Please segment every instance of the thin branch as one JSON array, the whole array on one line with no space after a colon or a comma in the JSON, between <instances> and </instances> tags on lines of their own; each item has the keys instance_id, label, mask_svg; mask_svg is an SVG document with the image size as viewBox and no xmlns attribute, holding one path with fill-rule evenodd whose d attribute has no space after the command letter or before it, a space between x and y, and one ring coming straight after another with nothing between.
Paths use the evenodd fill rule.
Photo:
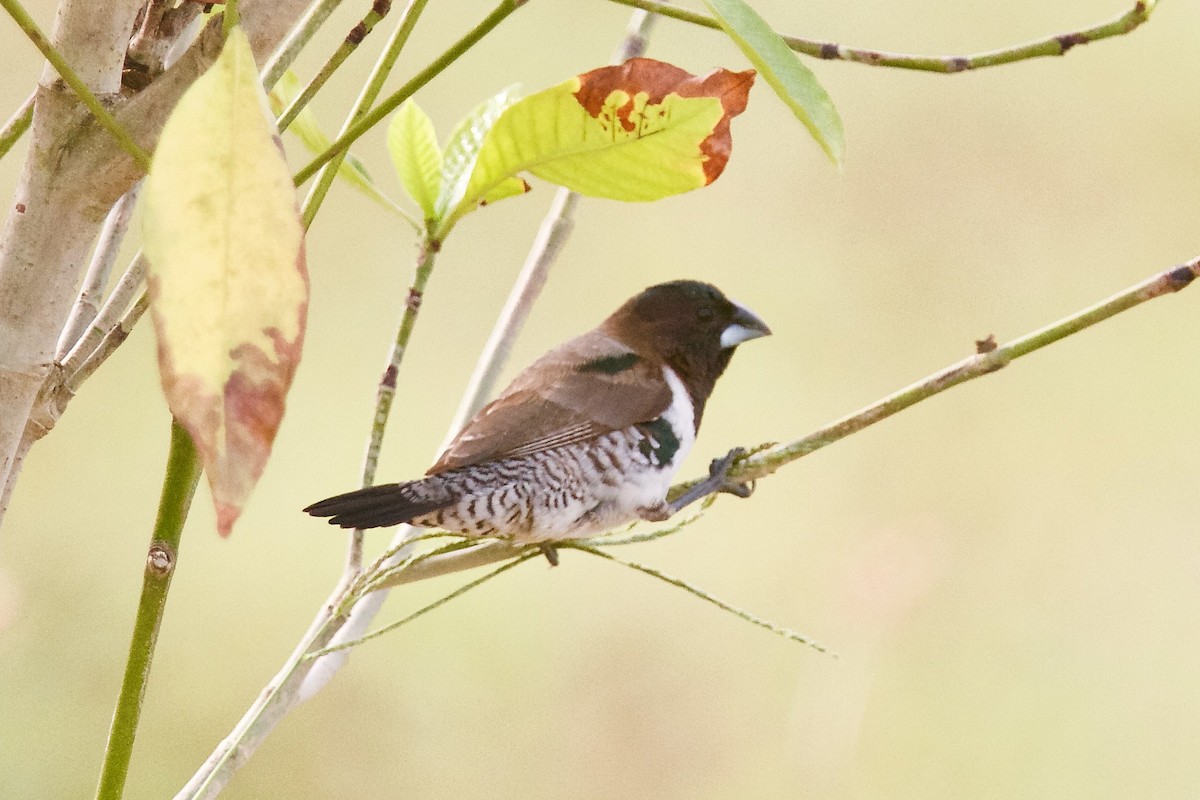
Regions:
<instances>
[{"instance_id":1,"label":"thin branch","mask_svg":"<svg viewBox=\"0 0 1200 800\"><path fill-rule=\"evenodd\" d=\"M106 336L119 325L129 307L142 292L145 283L147 264L144 256L140 250L133 258L88 328L62 360L61 365L64 373L70 375L78 371L83 362L89 358Z\"/></svg>"},{"instance_id":2,"label":"thin branch","mask_svg":"<svg viewBox=\"0 0 1200 800\"><path fill-rule=\"evenodd\" d=\"M347 150L352 143L382 120L418 90L439 74L526 2L526 0L501 0L498 6L481 22L399 89L366 114L348 130L330 145L328 149L299 171L293 178L297 186L302 184L339 153Z\"/></svg>"},{"instance_id":3,"label":"thin branch","mask_svg":"<svg viewBox=\"0 0 1200 800\"><path fill-rule=\"evenodd\" d=\"M29 128L32 121L36 92L30 94L27 98L15 111L0 131L0 158L4 157Z\"/></svg>"},{"instance_id":4,"label":"thin branch","mask_svg":"<svg viewBox=\"0 0 1200 800\"><path fill-rule=\"evenodd\" d=\"M143 292L112 329L108 331L95 349L74 372L65 374L64 390L73 397L85 381L92 376L99 367L123 343L149 306L149 293Z\"/></svg>"},{"instance_id":5,"label":"thin branch","mask_svg":"<svg viewBox=\"0 0 1200 800\"><path fill-rule=\"evenodd\" d=\"M384 435L397 389L397 377L423 301L425 291L434 266L437 249L437 243L427 240L422 243L417 257L412 284L409 289L401 319L389 353L388 363L377 387L375 410L364 458L361 476L361 486L366 487L373 485ZM348 573L356 573L361 569L362 549L362 530L356 530L351 533L347 557L346 569Z\"/></svg>"},{"instance_id":6,"label":"thin branch","mask_svg":"<svg viewBox=\"0 0 1200 800\"><path fill-rule=\"evenodd\" d=\"M429 0L411 0L375 65L352 109L348 115L339 134L341 137L366 115L371 105L375 102ZM329 163L325 166L301 207L301 218L306 229L310 227L349 151L343 150L334 153ZM410 219L406 212L400 211L405 218ZM291 107L297 107L295 101Z\"/></svg>"},{"instance_id":7,"label":"thin branch","mask_svg":"<svg viewBox=\"0 0 1200 800\"><path fill-rule=\"evenodd\" d=\"M565 549L575 549L630 568L682 589L695 596L741 619L785 638L810 647L822 653L828 652L827 648L805 636L789 629L783 628L717 598L705 591L679 578L674 577L646 565L622 559L594 547L577 542L564 542L558 546Z\"/></svg>"},{"instance_id":8,"label":"thin branch","mask_svg":"<svg viewBox=\"0 0 1200 800\"><path fill-rule=\"evenodd\" d=\"M95 318L100 308L99 297L107 283L130 221L140 185L136 184L111 209L99 236L78 296L58 343L56 359L61 361L80 339L85 329Z\"/></svg>"},{"instance_id":9,"label":"thin branch","mask_svg":"<svg viewBox=\"0 0 1200 800\"><path fill-rule=\"evenodd\" d=\"M234 774L254 753L258 745L292 708L300 702L299 691L304 677L317 662L305 659L306 653L325 647L345 621L345 617L333 615L332 611L343 604L352 582L344 576L281 668L269 682L234 728L218 745L189 781L175 796L175 800L207 800L216 796L227 784Z\"/></svg>"},{"instance_id":10,"label":"thin branch","mask_svg":"<svg viewBox=\"0 0 1200 800\"><path fill-rule=\"evenodd\" d=\"M70 66L25 10L18 0L0 0L0 7L4 8L86 107L93 115L97 121L135 161L144 170L149 170L150 157L133 139Z\"/></svg>"},{"instance_id":11,"label":"thin branch","mask_svg":"<svg viewBox=\"0 0 1200 800\"><path fill-rule=\"evenodd\" d=\"M999 346L989 338L976 343L979 352L802 438L763 450L734 466L729 477L742 482L748 482L770 475L780 467L846 437L950 388L1001 369L1013 361L1148 301L1186 288L1200 273L1200 256L1154 276L1099 303L1041 329ZM695 481L673 487L673 491L683 491Z\"/></svg>"},{"instance_id":12,"label":"thin branch","mask_svg":"<svg viewBox=\"0 0 1200 800\"><path fill-rule=\"evenodd\" d=\"M299 54L336 8L341 4L342 0L320 0L311 5L270 58L263 72L263 84L268 90L277 83Z\"/></svg>"},{"instance_id":13,"label":"thin branch","mask_svg":"<svg viewBox=\"0 0 1200 800\"><path fill-rule=\"evenodd\" d=\"M172 577L176 571L182 531L201 471L199 460L190 436L177 422L172 421L170 448L159 507L145 566L143 584L121 689L112 720L96 797L100 800L119 800L123 793L152 659Z\"/></svg>"},{"instance_id":14,"label":"thin branch","mask_svg":"<svg viewBox=\"0 0 1200 800\"><path fill-rule=\"evenodd\" d=\"M333 54L291 103L281 114L277 122L280 131L284 131L336 71L357 48L391 9L391 0L375 0L370 11L354 26Z\"/></svg>"},{"instance_id":15,"label":"thin branch","mask_svg":"<svg viewBox=\"0 0 1200 800\"><path fill-rule=\"evenodd\" d=\"M1039 57L1064 55L1075 46L1129 33L1147 21L1157 5L1157 0L1138 0L1130 11L1106 22L1084 29L1039 39L1025 44L964 56L911 55L870 49L849 47L835 43L787 35L781 37L792 50L825 60L839 60L868 65L950 74L1011 63ZM618 4L650 11L671 18L720 31L720 24L712 17L657 0L610 0Z\"/></svg>"},{"instance_id":16,"label":"thin branch","mask_svg":"<svg viewBox=\"0 0 1200 800\"><path fill-rule=\"evenodd\" d=\"M527 552L476 579L464 584L448 594L399 620L361 637L342 642L310 653L307 658L314 659L352 648L367 641L377 638L397 629L475 588L526 561L541 555L540 551L536 549Z\"/></svg>"},{"instance_id":17,"label":"thin branch","mask_svg":"<svg viewBox=\"0 0 1200 800\"><path fill-rule=\"evenodd\" d=\"M565 188L559 188L539 230L533 245L484 348L464 393L442 449L483 405L494 390L496 381L527 318L546 283L550 268L556 260L574 227L573 213L580 195Z\"/></svg>"}]
</instances>

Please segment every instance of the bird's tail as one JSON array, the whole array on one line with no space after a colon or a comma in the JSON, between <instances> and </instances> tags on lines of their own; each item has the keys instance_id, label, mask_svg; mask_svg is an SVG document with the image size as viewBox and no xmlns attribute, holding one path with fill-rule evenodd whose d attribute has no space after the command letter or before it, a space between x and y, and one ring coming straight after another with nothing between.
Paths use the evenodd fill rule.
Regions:
<instances>
[{"instance_id":1,"label":"bird's tail","mask_svg":"<svg viewBox=\"0 0 1200 800\"><path fill-rule=\"evenodd\" d=\"M331 497L317 502L305 508L304 512L317 517L328 517L330 524L348 528L360 529L392 526L408 522L445 507L453 502L453 497L441 487L432 486L430 479L406 483L388 484L365 488Z\"/></svg>"}]
</instances>

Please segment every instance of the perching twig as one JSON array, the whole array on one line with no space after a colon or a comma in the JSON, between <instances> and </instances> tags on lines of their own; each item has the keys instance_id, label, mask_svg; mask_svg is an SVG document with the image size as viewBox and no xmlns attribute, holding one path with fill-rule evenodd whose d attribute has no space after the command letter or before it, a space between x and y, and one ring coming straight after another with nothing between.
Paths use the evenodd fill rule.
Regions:
<instances>
[{"instance_id":1,"label":"perching twig","mask_svg":"<svg viewBox=\"0 0 1200 800\"><path fill-rule=\"evenodd\" d=\"M781 37L792 50L821 59L846 61L873 66L889 67L949 74L953 74L980 68L997 66L1039 57L1064 55L1075 46L1129 33L1147 21L1157 4L1157 0L1138 0L1131 10L1111 20L1089 28L1048 37L1024 44L966 56L945 56L913 55L850 47L830 42L785 35ZM616 3L649 11L692 24L719 30L721 25L712 17L657 0L610 0Z\"/></svg>"},{"instance_id":2,"label":"perching twig","mask_svg":"<svg viewBox=\"0 0 1200 800\"><path fill-rule=\"evenodd\" d=\"M1152 299L1185 289L1200 273L1200 256L1160 273L1097 304L1041 329L999 346L989 337L976 343L977 353L802 438L766 449L745 459L731 470L730 478L744 483L770 475L780 467L878 422L950 388L1001 369L1013 361ZM684 491L692 482L673 487L674 492Z\"/></svg>"}]
</instances>

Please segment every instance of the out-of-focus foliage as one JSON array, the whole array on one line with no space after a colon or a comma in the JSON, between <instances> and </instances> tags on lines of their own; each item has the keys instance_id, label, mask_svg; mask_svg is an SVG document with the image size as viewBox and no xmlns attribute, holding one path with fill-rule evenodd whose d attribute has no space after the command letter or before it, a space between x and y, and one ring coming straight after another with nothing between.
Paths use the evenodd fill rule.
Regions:
<instances>
[{"instance_id":1,"label":"out-of-focus foliage","mask_svg":"<svg viewBox=\"0 0 1200 800\"><path fill-rule=\"evenodd\" d=\"M624 551L832 646L837 660L783 642L651 580L568 552L556 570L535 562L355 654L346 672L281 727L223 798L398 796L544 799L571 797L921 799L996 797L1178 798L1200 795L1194 743L1200 737L1198 496L1187 488L1197 466L1200 316L1196 288L1152 303L911 410L763 480L751 501L721 498L704 519L674 538ZM776 336L738 354L709 404L689 473L732 446L801 434L971 352L975 339L1023 334L1196 253L1200 163L1198 5L1165 2L1143 30L1054 58L950 77L806 60L838 103L852 155L839 177L769 93L736 121L737 149L724 176L706 190L646 206L585 199L574 232L507 375L649 283L683 276L711 280L764 316ZM298 508L355 482L381 366L408 278L412 231L349 191L327 203L308 241L314 300L305 354L270 468L232 539L219 541L202 495L185 536L126 797L138 800L170 796L225 733L286 656L341 570L344 541ZM124 659L166 447L167 411L157 395L152 336L147 325L86 386L56 430L34 449L0 537L0 797L80 797L92 791ZM414 477L426 469L549 199L539 192L479 214L441 252L406 363L379 479ZM864 46L940 54L984 50L1094 23L1127 5L1086 2L796 4L790 0L755 0L754 7L783 31ZM607 59L629 12L603 4L530 4L416 99L443 131L473 102L508 82L541 87ZM660 21L649 54L696 71L748 66L727 36ZM402 60L411 72L434 57L480 13L477 2L433 4ZM41 70L24 46L0 50L0 108L16 108ZM371 63L362 57L315 107L332 129ZM380 621L392 620L458 585L455 578L397 591ZM347 5L297 71L310 75L362 12ZM382 129L355 147L376 177L390 170ZM12 186L16 160L0 161L0 182ZM31 6L49 28L51 5Z\"/></svg>"}]
</instances>

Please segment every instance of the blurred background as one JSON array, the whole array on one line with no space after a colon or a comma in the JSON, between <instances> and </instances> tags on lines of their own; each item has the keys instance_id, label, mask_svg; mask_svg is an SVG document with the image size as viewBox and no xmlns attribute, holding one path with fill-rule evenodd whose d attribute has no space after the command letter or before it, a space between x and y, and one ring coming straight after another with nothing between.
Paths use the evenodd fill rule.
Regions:
<instances>
[{"instance_id":1,"label":"blurred background","mask_svg":"<svg viewBox=\"0 0 1200 800\"><path fill-rule=\"evenodd\" d=\"M620 551L828 645L837 658L785 642L648 577L569 551L557 570L535 560L393 635L364 646L329 687L287 719L231 784L224 797L683 798L1180 798L1200 795L1200 637L1200 497L1190 488L1200 462L1197 289L1145 305L819 452L760 482L753 500L720 499L698 524L667 540ZM595 322L645 285L683 276L712 281L770 322L776 336L743 348L713 397L687 476L732 446L796 438L966 355L989 333L1003 342L1060 318L1200 252L1198 5L1167 2L1142 30L1053 57L953 77L809 60L845 119L849 155L840 175L762 81L734 126L734 158L711 188L646 206L584 199L575 231L505 375ZM126 797L171 796L238 719L302 634L342 569L344 538L298 509L356 484L377 381L411 273L412 234L392 217L342 184L318 217L307 244L313 294L306 350L271 464L231 539L218 539L206 486L198 491L159 643ZM169 420L158 386L151 329L143 323L31 453L0 539L0 797L72 798L92 793L128 644L166 450ZM383 481L417 476L427 468L554 189L537 182L533 192L466 218L441 254L407 361L379 472ZM780 31L902 52L965 54L1086 27L1125 11L1133 1L803 4L758 0L754 4ZM417 96L444 135L467 108L511 82L533 91L608 61L630 11L601 1L529 4ZM697 72L748 65L721 34L662 19L648 53ZM397 87L489 9L491 3L443 0L427 11L389 86ZM15 108L34 84L41 64L12 22L0 24L0 109ZM326 128L335 131L385 35L377 32L314 105ZM379 620L392 621L466 581L461 574L394 592ZM307 79L366 7L348 2L296 68ZM384 189L399 197L379 130L355 147ZM0 161L0 195L9 196L22 154ZM38 0L29 8L48 29L54 4Z\"/></svg>"}]
</instances>

